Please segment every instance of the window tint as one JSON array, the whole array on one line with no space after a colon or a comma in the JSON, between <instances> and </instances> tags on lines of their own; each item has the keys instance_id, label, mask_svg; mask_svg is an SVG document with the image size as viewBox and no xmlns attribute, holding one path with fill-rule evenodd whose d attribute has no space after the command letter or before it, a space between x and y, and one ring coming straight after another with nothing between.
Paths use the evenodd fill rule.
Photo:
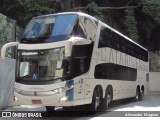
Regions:
<instances>
[{"instance_id":1,"label":"window tint","mask_svg":"<svg viewBox=\"0 0 160 120\"><path fill-rule=\"evenodd\" d=\"M81 26L79 25L78 24L76 35L77 37L81 37L86 39L86 36Z\"/></svg>"},{"instance_id":2,"label":"window tint","mask_svg":"<svg viewBox=\"0 0 160 120\"><path fill-rule=\"evenodd\" d=\"M41 40L42 38L44 43L45 42L56 42L58 38L59 41L65 40L63 36L68 36L72 33L74 25L75 25L77 19L77 15L75 14L68 14L64 15L53 15L42 17L38 17L31 20L27 26L25 30L21 40L20 42L25 43L35 43L35 40L37 43L41 42L39 43L43 42ZM48 41L44 40L44 38L52 38L52 39Z\"/></svg>"},{"instance_id":3,"label":"window tint","mask_svg":"<svg viewBox=\"0 0 160 120\"><path fill-rule=\"evenodd\" d=\"M148 62L148 52L140 47L136 45L128 40L125 39L125 38L113 31L112 31L106 27L104 27L102 26L101 28L99 40L98 48L109 47L124 53L134 57L142 60Z\"/></svg>"},{"instance_id":4,"label":"window tint","mask_svg":"<svg viewBox=\"0 0 160 120\"><path fill-rule=\"evenodd\" d=\"M107 28L103 27L101 27L100 35L99 40L98 48L107 47L111 47L112 46L111 41L110 34L111 36L111 30Z\"/></svg>"},{"instance_id":5,"label":"window tint","mask_svg":"<svg viewBox=\"0 0 160 120\"><path fill-rule=\"evenodd\" d=\"M95 71L94 75L96 79L104 79L119 80L132 81L136 81L137 77L137 71L136 69L123 66L110 63L104 63L102 64L96 65L95 70Z\"/></svg>"},{"instance_id":6,"label":"window tint","mask_svg":"<svg viewBox=\"0 0 160 120\"><path fill-rule=\"evenodd\" d=\"M77 30L78 34L76 34L76 36L79 35L77 36L82 35L79 37L84 37L91 40L94 40L95 37L97 32L97 22L86 17L80 16L79 19L78 24L79 28L78 26L78 32Z\"/></svg>"},{"instance_id":7,"label":"window tint","mask_svg":"<svg viewBox=\"0 0 160 120\"><path fill-rule=\"evenodd\" d=\"M89 69L91 58L93 47L93 42L92 44L86 45L77 45L73 46L72 51L71 70L71 76L74 77L75 77L82 74L86 73Z\"/></svg>"}]
</instances>

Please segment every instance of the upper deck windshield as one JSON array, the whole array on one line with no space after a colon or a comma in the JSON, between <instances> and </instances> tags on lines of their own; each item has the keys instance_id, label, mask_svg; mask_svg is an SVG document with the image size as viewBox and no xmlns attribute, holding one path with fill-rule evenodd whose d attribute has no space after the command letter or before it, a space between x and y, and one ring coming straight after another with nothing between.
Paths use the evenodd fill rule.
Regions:
<instances>
[{"instance_id":1,"label":"upper deck windshield","mask_svg":"<svg viewBox=\"0 0 160 120\"><path fill-rule=\"evenodd\" d=\"M53 42L64 40L68 39L68 38L72 32L75 24L76 23L77 15L75 14L61 14L57 15L45 16L35 18L31 20L29 24L27 26L20 42L23 43L30 43Z\"/></svg>"}]
</instances>

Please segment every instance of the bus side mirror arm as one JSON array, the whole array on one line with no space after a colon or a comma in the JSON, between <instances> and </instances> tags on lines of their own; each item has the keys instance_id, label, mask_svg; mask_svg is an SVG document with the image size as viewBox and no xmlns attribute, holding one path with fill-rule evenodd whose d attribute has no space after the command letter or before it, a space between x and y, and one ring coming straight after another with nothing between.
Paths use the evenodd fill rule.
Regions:
<instances>
[{"instance_id":1,"label":"bus side mirror arm","mask_svg":"<svg viewBox=\"0 0 160 120\"><path fill-rule=\"evenodd\" d=\"M80 38L82 39L78 39L73 41L73 45L84 45L91 44L92 41L91 40Z\"/></svg>"},{"instance_id":2,"label":"bus side mirror arm","mask_svg":"<svg viewBox=\"0 0 160 120\"><path fill-rule=\"evenodd\" d=\"M70 41L68 41L65 47L65 56L67 57L71 56L72 44L72 42Z\"/></svg>"},{"instance_id":3,"label":"bus side mirror arm","mask_svg":"<svg viewBox=\"0 0 160 120\"><path fill-rule=\"evenodd\" d=\"M84 45L91 44L92 41L90 40L78 37L75 37L69 41L67 41L67 43L65 47L65 56L67 57L71 56L72 46L77 45Z\"/></svg>"},{"instance_id":4,"label":"bus side mirror arm","mask_svg":"<svg viewBox=\"0 0 160 120\"><path fill-rule=\"evenodd\" d=\"M6 51L6 49L10 47L17 46L19 45L19 42L9 42L11 43L7 43L4 45L3 46L1 50L1 58L4 59L5 59Z\"/></svg>"}]
</instances>

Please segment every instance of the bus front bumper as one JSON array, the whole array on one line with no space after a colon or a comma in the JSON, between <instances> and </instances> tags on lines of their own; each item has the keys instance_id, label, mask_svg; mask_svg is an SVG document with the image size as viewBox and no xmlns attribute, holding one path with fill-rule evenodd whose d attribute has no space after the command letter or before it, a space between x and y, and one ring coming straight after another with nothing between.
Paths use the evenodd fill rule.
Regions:
<instances>
[{"instance_id":1,"label":"bus front bumper","mask_svg":"<svg viewBox=\"0 0 160 120\"><path fill-rule=\"evenodd\" d=\"M71 94L67 94L67 95L63 93L55 94L56 95L44 96L36 95L37 94L35 91L34 95L35 94L35 96L27 96L20 94L16 92L14 92L15 98L15 105L37 105L52 106L73 106L74 104L73 99L70 99Z\"/></svg>"}]
</instances>

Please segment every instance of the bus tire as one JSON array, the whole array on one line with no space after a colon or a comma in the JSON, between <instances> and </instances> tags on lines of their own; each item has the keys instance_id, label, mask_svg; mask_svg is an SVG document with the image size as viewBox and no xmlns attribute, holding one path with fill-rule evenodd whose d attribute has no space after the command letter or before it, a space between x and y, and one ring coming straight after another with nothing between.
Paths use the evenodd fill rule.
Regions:
<instances>
[{"instance_id":1,"label":"bus tire","mask_svg":"<svg viewBox=\"0 0 160 120\"><path fill-rule=\"evenodd\" d=\"M134 101L137 102L141 99L140 98L141 94L140 96L140 91L137 87L136 92L136 96L134 97Z\"/></svg>"},{"instance_id":2,"label":"bus tire","mask_svg":"<svg viewBox=\"0 0 160 120\"><path fill-rule=\"evenodd\" d=\"M46 111L49 112L53 112L55 110L55 106L46 106Z\"/></svg>"},{"instance_id":3,"label":"bus tire","mask_svg":"<svg viewBox=\"0 0 160 120\"><path fill-rule=\"evenodd\" d=\"M94 91L92 99L92 104L91 102L89 109L91 110L89 111L96 112L97 111L100 104L100 94L98 89L97 87Z\"/></svg>"},{"instance_id":4,"label":"bus tire","mask_svg":"<svg viewBox=\"0 0 160 120\"><path fill-rule=\"evenodd\" d=\"M143 100L144 95L144 91L142 90L141 89L139 101Z\"/></svg>"},{"instance_id":5,"label":"bus tire","mask_svg":"<svg viewBox=\"0 0 160 120\"><path fill-rule=\"evenodd\" d=\"M111 89L107 88L109 89L106 89L105 94L105 98L102 100L101 105L101 109L104 110L108 109L108 106L111 101L112 97L112 93Z\"/></svg>"},{"instance_id":6,"label":"bus tire","mask_svg":"<svg viewBox=\"0 0 160 120\"><path fill-rule=\"evenodd\" d=\"M143 100L144 96L144 86L141 87L140 97L140 101Z\"/></svg>"}]
</instances>

